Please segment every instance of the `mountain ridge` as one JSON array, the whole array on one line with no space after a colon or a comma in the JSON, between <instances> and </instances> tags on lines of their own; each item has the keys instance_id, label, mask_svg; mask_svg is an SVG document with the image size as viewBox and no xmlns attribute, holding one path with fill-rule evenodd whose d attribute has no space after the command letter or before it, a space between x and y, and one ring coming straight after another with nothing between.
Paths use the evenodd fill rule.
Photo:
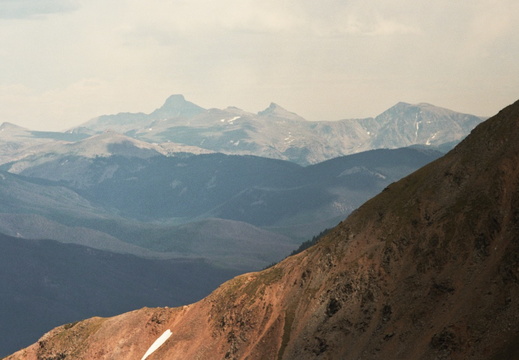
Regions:
<instances>
[{"instance_id":1,"label":"mountain ridge","mask_svg":"<svg viewBox=\"0 0 519 360\"><path fill-rule=\"evenodd\" d=\"M262 227L298 226L317 221L325 221L324 227L330 227L338 222L337 217L342 217L387 185L441 155L439 152L407 148L390 150L374 150L329 160L325 162L305 167L287 161L248 156L214 154L180 157L155 156L151 157L129 158L125 156L95 157L45 155L41 158L35 158L33 164L28 158L4 167L36 181L52 181L73 191L92 204L118 216L143 221L168 221L176 219L205 218L209 217L243 221ZM301 238L302 242L323 229L317 225L314 229Z\"/></svg>"},{"instance_id":2,"label":"mountain ridge","mask_svg":"<svg viewBox=\"0 0 519 360\"><path fill-rule=\"evenodd\" d=\"M233 107L229 107L223 110L215 109L205 109L185 100L182 95L174 95L166 101L164 106L149 114L138 113L134 114L103 115L84 124L81 126L98 132L110 129L135 138L154 143L172 142L230 154L247 154L287 160L304 165L312 164L335 157L378 148L398 148L418 144L430 146L439 146L443 143L461 140L478 123L485 118L456 112L426 103L412 104L401 102L373 118L339 120L335 121L308 121L293 112L285 109L275 103L271 103L266 109L255 114ZM168 103L172 104L172 111L168 112Z\"/></svg>"},{"instance_id":3,"label":"mountain ridge","mask_svg":"<svg viewBox=\"0 0 519 360\"><path fill-rule=\"evenodd\" d=\"M33 131L5 123L4 130L0 131L0 164L53 151L53 147L66 146L106 132L116 133L137 141L147 142L158 151L168 156L219 152L231 155L251 155L291 161L304 166L313 164L337 157L380 148L398 148L420 145L436 149L449 149L467 135L474 126L483 121L483 117L460 113L426 103L412 104L400 102L375 117L359 119L345 119L334 121L309 121L273 102L265 109L255 114L235 107L205 109L185 99L183 95L178 94L168 97L162 106L149 113L133 113L121 112L117 114L101 115L63 133L39 131Z\"/></svg>"}]
</instances>

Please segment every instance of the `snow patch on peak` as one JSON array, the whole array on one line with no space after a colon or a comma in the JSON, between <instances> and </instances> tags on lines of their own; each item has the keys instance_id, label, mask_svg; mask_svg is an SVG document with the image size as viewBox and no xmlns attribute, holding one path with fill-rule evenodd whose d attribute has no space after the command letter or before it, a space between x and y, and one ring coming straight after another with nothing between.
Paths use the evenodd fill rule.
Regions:
<instances>
[{"instance_id":1,"label":"snow patch on peak","mask_svg":"<svg viewBox=\"0 0 519 360\"><path fill-rule=\"evenodd\" d=\"M220 119L221 124L226 122L231 125L233 125L235 120L237 120L241 118L241 116L236 116L230 119L224 119L226 118Z\"/></svg>"}]
</instances>

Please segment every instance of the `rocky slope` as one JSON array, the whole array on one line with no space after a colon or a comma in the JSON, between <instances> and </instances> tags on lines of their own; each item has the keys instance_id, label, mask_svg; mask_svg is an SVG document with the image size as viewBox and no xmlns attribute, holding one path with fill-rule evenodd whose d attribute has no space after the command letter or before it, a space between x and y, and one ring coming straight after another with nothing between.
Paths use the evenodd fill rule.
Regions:
<instances>
[{"instance_id":1,"label":"rocky slope","mask_svg":"<svg viewBox=\"0 0 519 360\"><path fill-rule=\"evenodd\" d=\"M156 339L168 329L173 335L147 359L497 359L519 359L519 188L519 101L476 128L467 139L447 155L389 187L376 197L366 203L313 247L262 272L242 275L224 284L200 302L180 308L146 308L111 318L94 318L57 328L46 334L35 344L6 359L140 359Z\"/></svg>"}]
</instances>

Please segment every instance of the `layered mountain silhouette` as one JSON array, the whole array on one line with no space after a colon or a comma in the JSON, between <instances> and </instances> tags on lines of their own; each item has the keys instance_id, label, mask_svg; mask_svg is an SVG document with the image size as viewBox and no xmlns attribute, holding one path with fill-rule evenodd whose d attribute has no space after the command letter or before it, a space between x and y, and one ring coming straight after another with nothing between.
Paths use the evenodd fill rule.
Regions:
<instances>
[{"instance_id":1,"label":"layered mountain silhouette","mask_svg":"<svg viewBox=\"0 0 519 360\"><path fill-rule=\"evenodd\" d=\"M445 143L455 143L465 137L484 118L460 113L423 103L417 104L399 103L374 118L350 119L335 121L308 121L274 103L264 110L255 114L233 107L223 109L205 109L188 101L181 95L173 95L167 99L163 106L149 114L139 113L123 113L112 115L104 115L91 120L69 132L79 134L88 134L110 130L144 141L160 144L180 144L191 147L191 151L212 151L240 155L252 155L287 160L303 165L313 164L337 157L379 148L398 148L421 144L432 147L440 147Z\"/></svg>"},{"instance_id":2,"label":"layered mountain silhouette","mask_svg":"<svg viewBox=\"0 0 519 360\"><path fill-rule=\"evenodd\" d=\"M111 359L140 359L161 334L171 335L147 359L326 359L513 359L519 357L519 167L519 101L479 126L451 152L407 177L393 184L362 206L314 246L262 272L245 274L225 283L202 301L180 308L146 308L110 318L95 318L59 327L44 335L38 342L6 359Z\"/></svg>"},{"instance_id":3,"label":"layered mountain silhouette","mask_svg":"<svg viewBox=\"0 0 519 360\"><path fill-rule=\"evenodd\" d=\"M167 252L171 256L204 257L221 263L223 259L201 246L202 242L209 246L209 242L235 244L231 248L237 250L247 243L255 243L256 252L235 253L234 258L226 256L227 266L233 267L241 263L250 265L244 271L257 270L283 257L304 241L326 228L334 226L354 209L388 185L440 156L439 152L420 149L375 150L334 159L315 165L304 167L291 162L258 157L215 154L170 157L160 154L136 140L126 142L124 135L103 134L72 144L63 144L53 152L40 154L4 165L9 172L0 172L0 227L0 233L27 238L49 238L109 250L149 256ZM106 143L123 147L115 155L101 156L107 149ZM224 226L234 229L226 236ZM212 231L202 231L211 223ZM96 149L95 156L88 156Z\"/></svg>"}]
</instances>

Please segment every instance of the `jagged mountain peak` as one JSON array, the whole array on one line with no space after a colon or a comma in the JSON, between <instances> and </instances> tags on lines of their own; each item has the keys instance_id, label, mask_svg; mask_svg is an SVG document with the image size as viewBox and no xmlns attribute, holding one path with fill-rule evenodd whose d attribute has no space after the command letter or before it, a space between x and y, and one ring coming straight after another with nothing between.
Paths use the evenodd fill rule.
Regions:
<instances>
[{"instance_id":1,"label":"jagged mountain peak","mask_svg":"<svg viewBox=\"0 0 519 360\"><path fill-rule=\"evenodd\" d=\"M205 111L205 109L191 102L187 101L183 95L179 94L175 94L168 97L163 105L159 108L154 111L151 115L157 117L188 117L193 116Z\"/></svg>"},{"instance_id":2,"label":"jagged mountain peak","mask_svg":"<svg viewBox=\"0 0 519 360\"><path fill-rule=\"evenodd\" d=\"M240 108L233 106L229 106L225 108L224 111L227 112L234 114L241 115L253 115L248 112Z\"/></svg>"},{"instance_id":3,"label":"jagged mountain peak","mask_svg":"<svg viewBox=\"0 0 519 360\"><path fill-rule=\"evenodd\" d=\"M186 101L184 95L180 94L171 94L166 100L164 106L170 106L176 104L182 104L186 103Z\"/></svg>"},{"instance_id":4,"label":"jagged mountain peak","mask_svg":"<svg viewBox=\"0 0 519 360\"><path fill-rule=\"evenodd\" d=\"M244 110L235 106L229 106L227 107L223 110L230 111L238 111L236 112L244 111Z\"/></svg>"},{"instance_id":5,"label":"jagged mountain peak","mask_svg":"<svg viewBox=\"0 0 519 360\"><path fill-rule=\"evenodd\" d=\"M405 111L413 110L415 111L419 111L428 108L440 108L438 107L424 102L418 103L398 102L393 106L383 112L382 114L386 112Z\"/></svg>"}]
</instances>

